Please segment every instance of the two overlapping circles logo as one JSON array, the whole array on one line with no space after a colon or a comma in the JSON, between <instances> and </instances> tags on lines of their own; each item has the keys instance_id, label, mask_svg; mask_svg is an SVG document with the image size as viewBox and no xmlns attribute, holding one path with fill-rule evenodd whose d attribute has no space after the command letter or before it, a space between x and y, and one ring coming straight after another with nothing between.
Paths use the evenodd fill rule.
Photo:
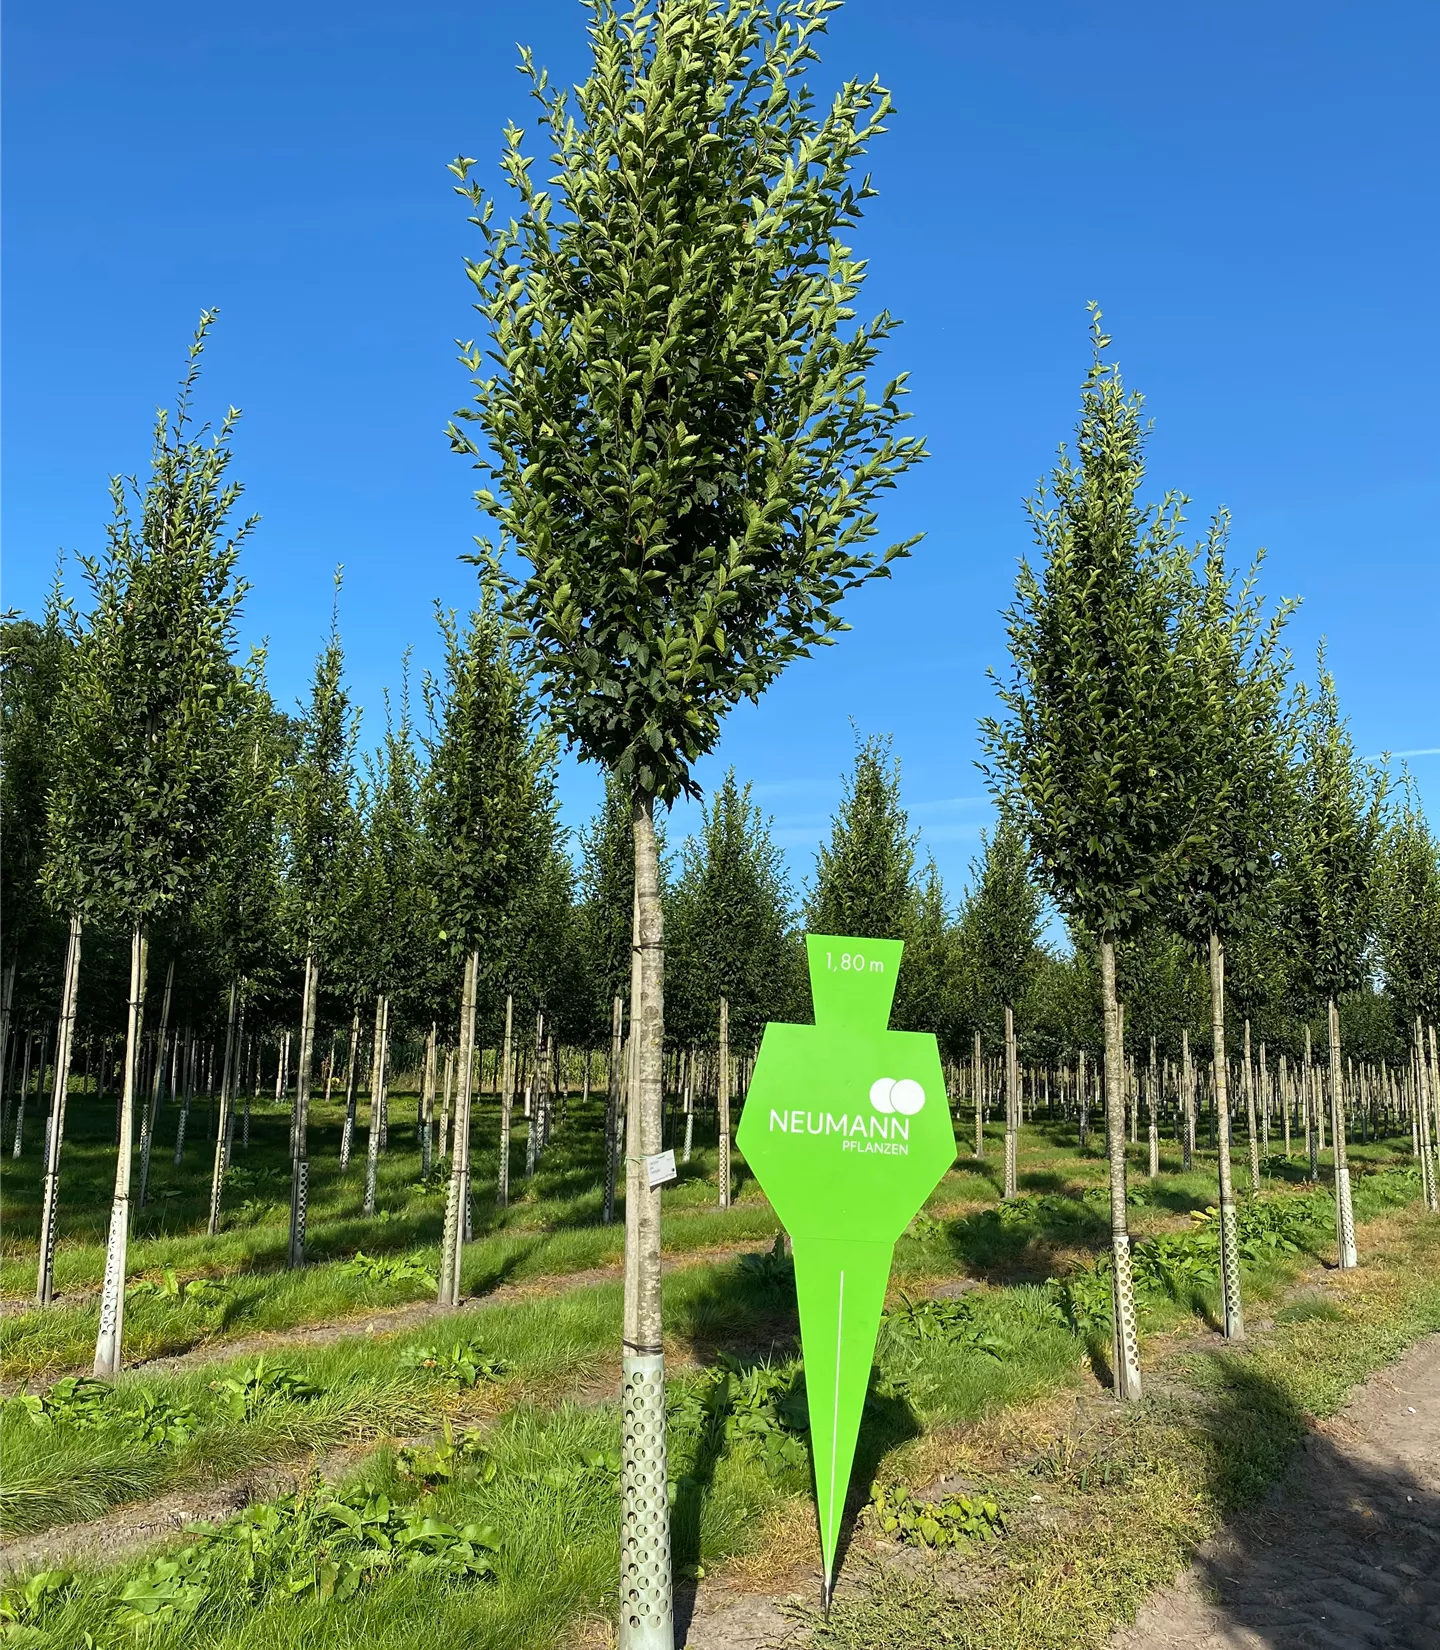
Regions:
<instances>
[{"instance_id":1,"label":"two overlapping circles logo","mask_svg":"<svg viewBox=\"0 0 1440 1650\"><path fill-rule=\"evenodd\" d=\"M881 1077L872 1084L869 1091L870 1104L875 1111L883 1115L898 1114L904 1116L912 1116L919 1112L925 1103L926 1096L922 1084L910 1078L896 1079Z\"/></svg>"}]
</instances>

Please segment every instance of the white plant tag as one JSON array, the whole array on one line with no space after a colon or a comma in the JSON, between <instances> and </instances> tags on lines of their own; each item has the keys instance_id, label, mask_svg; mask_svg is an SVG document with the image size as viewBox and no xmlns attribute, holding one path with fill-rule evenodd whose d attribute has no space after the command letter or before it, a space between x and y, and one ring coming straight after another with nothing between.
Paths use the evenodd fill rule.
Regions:
<instances>
[{"instance_id":1,"label":"white plant tag","mask_svg":"<svg viewBox=\"0 0 1440 1650\"><path fill-rule=\"evenodd\" d=\"M648 1183L650 1190L678 1178L674 1148L649 1156L644 1159L648 1177Z\"/></svg>"}]
</instances>

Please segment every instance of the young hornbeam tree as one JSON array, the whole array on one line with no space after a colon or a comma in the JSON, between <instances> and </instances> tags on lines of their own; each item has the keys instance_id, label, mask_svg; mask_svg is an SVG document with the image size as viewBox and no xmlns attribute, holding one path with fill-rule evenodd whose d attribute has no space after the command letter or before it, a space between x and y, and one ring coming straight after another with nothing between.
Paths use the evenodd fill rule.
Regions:
<instances>
[{"instance_id":1,"label":"young hornbeam tree","mask_svg":"<svg viewBox=\"0 0 1440 1650\"><path fill-rule=\"evenodd\" d=\"M308 706L300 726L299 749L285 776L280 812L283 875L282 900L292 955L303 958L301 1020L290 1138L292 1167L288 1265L296 1269L304 1264L308 1199L308 1109L321 970L336 956L347 901L346 874L353 862L352 846L356 828L353 793L357 718L343 684L344 658L338 627L339 571L330 635L316 662Z\"/></svg>"},{"instance_id":2,"label":"young hornbeam tree","mask_svg":"<svg viewBox=\"0 0 1440 1650\"><path fill-rule=\"evenodd\" d=\"M783 861L760 810L752 804L750 787L737 784L733 769L728 771L703 813L699 832L682 849L682 869L671 896L667 1014L672 1036L691 1043L708 1038L722 998L727 1004L727 1032L731 1043L744 1047L756 1044L767 1020L784 1018L793 989L795 966L791 916L793 899ZM719 1096L719 1202L728 1208L731 1198L729 1096L722 1084ZM682 1010L672 1017L668 1010L672 1001Z\"/></svg>"},{"instance_id":3,"label":"young hornbeam tree","mask_svg":"<svg viewBox=\"0 0 1440 1650\"><path fill-rule=\"evenodd\" d=\"M1158 507L1140 505L1145 434L1140 395L1126 395L1117 365L1106 361L1100 312L1092 306L1094 359L1083 390L1075 464L1063 449L1051 483L1053 502L1043 488L1027 505L1044 566L1039 574L1022 562L1015 603L1006 614L1014 673L998 693L1009 717L981 721L989 781L1028 839L1036 868L1062 911L1097 941L1104 1026L1106 1112L1113 1254L1114 1380L1118 1397L1139 1399L1141 1384L1127 1219L1124 1141L1124 1064L1115 981L1115 947L1144 927L1159 906L1176 845L1182 731L1175 720L1173 637L1188 568L1180 537L1180 499L1170 494Z\"/></svg>"},{"instance_id":4,"label":"young hornbeam tree","mask_svg":"<svg viewBox=\"0 0 1440 1650\"><path fill-rule=\"evenodd\" d=\"M421 770L411 723L407 657L405 661L398 719L392 716L387 696L387 726L380 752L365 762L368 772L363 797L357 892L364 898L355 931L363 955L360 966L375 997L377 1034L372 1054L371 1113L367 1141L364 1213L372 1216L376 1211L379 1151L384 1124L388 1031L392 1004L397 996L408 1003L410 986L424 961L426 919L429 909L421 880L425 871L421 811Z\"/></svg>"},{"instance_id":5,"label":"young hornbeam tree","mask_svg":"<svg viewBox=\"0 0 1440 1650\"><path fill-rule=\"evenodd\" d=\"M1261 558L1237 588L1226 566L1229 518L1222 512L1212 524L1203 547L1203 567L1191 582L1176 645L1178 661L1177 707L1184 723L1183 759L1188 765L1183 836L1164 917L1208 959L1217 1129L1223 1331L1231 1339L1244 1338L1235 1198L1232 1173L1225 993L1226 946L1274 923L1273 896L1289 804L1292 737L1285 711L1289 659L1282 647L1282 631L1295 604L1283 601L1268 621L1256 587Z\"/></svg>"},{"instance_id":6,"label":"young hornbeam tree","mask_svg":"<svg viewBox=\"0 0 1440 1650\"><path fill-rule=\"evenodd\" d=\"M1435 1109L1440 1098L1426 1079L1425 1029L1440 1023L1440 841L1430 830L1407 775L1403 799L1387 825L1377 869L1376 924L1381 971L1401 1024L1413 1043L1417 1080L1418 1119L1416 1132L1425 1201L1432 1213L1440 1207L1432 1148Z\"/></svg>"},{"instance_id":7,"label":"young hornbeam tree","mask_svg":"<svg viewBox=\"0 0 1440 1650\"><path fill-rule=\"evenodd\" d=\"M194 336L173 422L162 411L158 417L145 489L118 476L111 483L114 511L103 556L80 559L95 600L57 715L62 730L44 882L55 908L74 913L92 905L131 932L128 1013L116 1175L94 1368L96 1376L112 1377L120 1371L135 1118L147 952L147 928L185 906L201 885L224 814L230 722L240 695L240 678L232 659L237 610L245 589L233 576L239 549L255 518L226 539L227 520L242 491L239 483L226 479L237 412L231 408L216 434L189 433L190 402L213 312L206 311Z\"/></svg>"},{"instance_id":8,"label":"young hornbeam tree","mask_svg":"<svg viewBox=\"0 0 1440 1650\"><path fill-rule=\"evenodd\" d=\"M1029 853L1023 830L1009 813L1003 811L991 836L985 841L982 860L972 867L975 886L965 910L966 935L980 992L980 1008L991 1025L998 1019L1003 1025L1006 1110L1004 1198L1016 1197L1019 1117L1018 1062L1014 1019L1016 1006L1025 1000L1038 962L1043 900L1030 874Z\"/></svg>"},{"instance_id":9,"label":"young hornbeam tree","mask_svg":"<svg viewBox=\"0 0 1440 1650\"><path fill-rule=\"evenodd\" d=\"M715 745L725 713L742 698L757 698L790 662L835 637L841 599L907 549L874 550L877 496L923 455L922 441L900 435L902 383L867 385L893 320L853 321L865 269L846 244L872 188L851 172L890 111L879 83L849 82L819 111L803 78L835 0L640 0L622 13L611 0L589 0L591 72L573 94L558 90L522 55L553 159L542 187L512 124L501 162L518 199L513 216L493 213L463 156L453 166L485 243L470 271L490 340L464 357L477 375L472 438L454 427L451 440L491 478L476 498L500 528L496 559L512 550L525 564L506 604L560 726L576 748L631 788L636 894L625 1315L621 1644L629 1650L672 1644L660 1292L659 1187L650 1187L643 1160L661 1150L663 941L654 810L695 789L691 766Z\"/></svg>"},{"instance_id":10,"label":"young hornbeam tree","mask_svg":"<svg viewBox=\"0 0 1440 1650\"><path fill-rule=\"evenodd\" d=\"M912 833L900 797L900 762L891 756L889 737L873 736L857 742L855 764L832 822L831 841L817 852L815 886L806 906L806 921L809 932L873 938L904 938L908 932L915 902L913 875L918 832Z\"/></svg>"},{"instance_id":11,"label":"young hornbeam tree","mask_svg":"<svg viewBox=\"0 0 1440 1650\"><path fill-rule=\"evenodd\" d=\"M227 790L220 836L197 914L201 929L208 933L221 976L227 981L227 1013L208 1225L209 1236L218 1234L224 1181L232 1148L235 1099L241 1087L245 997L248 985L275 951L278 889L276 875L276 833L282 771L288 754L275 707L263 682L264 655L256 654L244 678L239 710L230 731Z\"/></svg>"},{"instance_id":12,"label":"young hornbeam tree","mask_svg":"<svg viewBox=\"0 0 1440 1650\"><path fill-rule=\"evenodd\" d=\"M1364 984L1375 915L1376 869L1383 837L1385 776L1357 760L1348 726L1340 716L1333 678L1326 667L1322 645L1318 662L1318 684L1313 694L1301 683L1296 708L1301 760L1294 775L1295 807L1289 845L1295 893L1291 914L1297 968L1312 1000L1327 1005L1330 1105L1339 1266L1346 1269L1357 1264L1346 1142L1338 998Z\"/></svg>"},{"instance_id":13,"label":"young hornbeam tree","mask_svg":"<svg viewBox=\"0 0 1440 1650\"><path fill-rule=\"evenodd\" d=\"M21 961L50 950L57 939L55 916L67 921L68 931L53 1062L54 1080L44 1176L37 1303L48 1305L52 1297L58 1169L75 1022L84 904L50 911L41 882L46 856L47 800L53 785L66 783L56 768L63 737L56 715L75 656L77 637L72 605L64 598L59 569L40 622L12 616L0 621L0 716L4 722L0 771L0 939L0 1065L9 1053L12 998Z\"/></svg>"},{"instance_id":14,"label":"young hornbeam tree","mask_svg":"<svg viewBox=\"0 0 1440 1650\"><path fill-rule=\"evenodd\" d=\"M464 967L454 1107L453 1138L438 1291L440 1305L459 1305L461 1260L470 1196L470 1132L479 994L503 990L512 970L520 936L522 895L539 871L553 835L552 737L535 732L535 707L516 664L493 598L488 593L463 629L449 613L439 613L445 656L444 680L424 683L431 728L425 822L436 889L440 936ZM509 1087L502 1096L499 1184L502 1199L508 1187Z\"/></svg>"}]
</instances>

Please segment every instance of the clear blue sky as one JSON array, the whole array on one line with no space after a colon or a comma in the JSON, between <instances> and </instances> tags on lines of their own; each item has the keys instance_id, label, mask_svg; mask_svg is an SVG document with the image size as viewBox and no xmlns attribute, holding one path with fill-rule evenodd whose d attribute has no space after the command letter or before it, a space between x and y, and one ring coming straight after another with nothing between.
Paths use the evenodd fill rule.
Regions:
<instances>
[{"instance_id":1,"label":"clear blue sky","mask_svg":"<svg viewBox=\"0 0 1440 1650\"><path fill-rule=\"evenodd\" d=\"M731 762L755 784L799 875L808 871L853 749L850 726L893 733L913 818L955 889L989 813L975 768L975 721L993 702L984 669L1005 663L1000 614L1028 539L1020 502L1070 428L1086 363L1085 300L1101 301L1125 372L1155 416L1151 478L1192 494L1194 521L1227 503L1238 547L1269 546L1268 589L1305 598L1293 644L1307 665L1322 633L1362 752L1409 751L1433 819L1440 816L1440 504L1435 387L1440 381L1439 8L1419 0L968 3L964 0L852 0L833 25L815 87L878 73L898 103L892 129L871 154L880 195L855 241L872 262L867 304L905 319L889 361L913 372L913 412L935 455L886 507L887 532L928 534L914 559L851 604L852 633L734 716L703 781ZM244 408L235 465L263 522L247 555L247 637L269 636L273 686L284 703L301 694L326 624L333 564L347 565L342 621L355 693L372 712L412 644L417 669L436 658L432 603L466 604L473 576L455 560L479 528L468 471L440 434L468 389L451 340L477 332L460 260L476 246L444 164L460 150L492 165L506 118L533 126L513 64L521 37L562 82L584 74L583 14L577 0L254 1L238 7L30 0L6 19L5 604L31 608L42 597L56 549L94 550L102 540L108 473L143 466L154 406L169 399L198 310L222 309L201 400ZM583 820L598 794L594 771L566 768L567 818Z\"/></svg>"}]
</instances>

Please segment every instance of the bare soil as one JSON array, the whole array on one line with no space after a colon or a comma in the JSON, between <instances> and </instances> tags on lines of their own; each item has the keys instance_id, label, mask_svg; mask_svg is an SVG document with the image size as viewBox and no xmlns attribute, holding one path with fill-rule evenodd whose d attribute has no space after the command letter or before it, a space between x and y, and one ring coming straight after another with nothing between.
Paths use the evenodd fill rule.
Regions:
<instances>
[{"instance_id":1,"label":"bare soil","mask_svg":"<svg viewBox=\"0 0 1440 1650\"><path fill-rule=\"evenodd\" d=\"M1312 1431L1288 1474L1257 1509L1227 1526L1201 1548L1186 1575L1148 1600L1134 1626L1111 1639L1115 1650L1440 1650L1440 1337L1432 1335L1358 1389L1347 1408Z\"/></svg>"}]
</instances>

